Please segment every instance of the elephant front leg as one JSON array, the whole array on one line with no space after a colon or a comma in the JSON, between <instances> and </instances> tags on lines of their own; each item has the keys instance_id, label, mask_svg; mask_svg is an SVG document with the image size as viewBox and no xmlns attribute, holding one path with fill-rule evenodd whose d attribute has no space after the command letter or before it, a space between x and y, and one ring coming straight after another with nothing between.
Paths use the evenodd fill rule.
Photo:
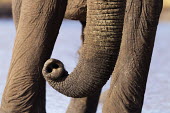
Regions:
<instances>
[{"instance_id":1,"label":"elephant front leg","mask_svg":"<svg viewBox=\"0 0 170 113\"><path fill-rule=\"evenodd\" d=\"M123 34L118 60L114 71L112 76L112 80L110 89L106 100L104 105L103 112L104 113L141 113L142 109L144 96L149 68L154 44L155 36L159 18L161 10L162 10L162 4L163 0L157 0L159 1L151 0L127 0L127 3L124 23Z\"/></svg>"},{"instance_id":2,"label":"elephant front leg","mask_svg":"<svg viewBox=\"0 0 170 113\"><path fill-rule=\"evenodd\" d=\"M17 28L17 32L13 52L11 63L5 89L3 95L2 99L1 110L6 113L45 113L45 81L43 77L41 72L43 65L46 60L50 58L56 38L62 21L64 16L66 5L66 1L60 0L35 0L37 1L29 0L22 0L20 13L18 10L13 10L15 21ZM16 4L14 2L14 8Z\"/></svg>"},{"instance_id":3,"label":"elephant front leg","mask_svg":"<svg viewBox=\"0 0 170 113\"><path fill-rule=\"evenodd\" d=\"M66 113L96 113L98 104L101 91L101 90L97 92L94 94L94 95L82 98L72 98L69 105L67 110Z\"/></svg>"}]
</instances>

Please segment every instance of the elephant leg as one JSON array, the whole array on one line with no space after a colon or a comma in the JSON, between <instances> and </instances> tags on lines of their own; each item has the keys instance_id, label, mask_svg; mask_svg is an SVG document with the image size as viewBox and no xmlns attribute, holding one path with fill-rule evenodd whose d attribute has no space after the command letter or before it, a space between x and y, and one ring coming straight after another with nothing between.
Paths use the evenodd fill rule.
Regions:
<instances>
[{"instance_id":1,"label":"elephant leg","mask_svg":"<svg viewBox=\"0 0 170 113\"><path fill-rule=\"evenodd\" d=\"M66 1L62 0L22 0L20 14L15 14L20 16L16 16L17 19L19 17L19 23L16 18L17 32L13 52L12 58L9 71L5 89L3 94L1 107L1 111L9 113L45 113L45 81L42 75L42 69L45 61L50 58L53 48L61 23L63 19L66 7Z\"/></svg>"},{"instance_id":2,"label":"elephant leg","mask_svg":"<svg viewBox=\"0 0 170 113\"><path fill-rule=\"evenodd\" d=\"M80 98L72 98L69 105L66 113L96 113L97 108L100 95L101 91L101 90L97 92L93 95L88 97ZM82 25L82 36L81 34L82 45L79 50L78 53L81 54L81 50L84 42L84 32L86 24L86 22L82 21L80 21Z\"/></svg>"},{"instance_id":3,"label":"elephant leg","mask_svg":"<svg viewBox=\"0 0 170 113\"><path fill-rule=\"evenodd\" d=\"M101 90L97 92L93 95L88 97L80 98L72 98L69 105L67 110L66 113L96 113L97 108L100 95L101 91Z\"/></svg>"},{"instance_id":4,"label":"elephant leg","mask_svg":"<svg viewBox=\"0 0 170 113\"><path fill-rule=\"evenodd\" d=\"M68 2L65 14L65 18L68 19L75 20L86 21L87 6L87 0L68 0Z\"/></svg>"},{"instance_id":5,"label":"elephant leg","mask_svg":"<svg viewBox=\"0 0 170 113\"><path fill-rule=\"evenodd\" d=\"M109 91L109 89L101 93L99 100L99 104L100 103L104 104L105 101L108 93Z\"/></svg>"},{"instance_id":6,"label":"elephant leg","mask_svg":"<svg viewBox=\"0 0 170 113\"><path fill-rule=\"evenodd\" d=\"M118 60L116 64L116 66L112 76L111 86L104 105L103 112L104 113L141 113L146 85L149 68L154 44L155 36L159 19L160 13L161 13L163 0L156 0L158 1L152 0L127 0L127 4L125 16L124 23L123 35Z\"/></svg>"},{"instance_id":7,"label":"elephant leg","mask_svg":"<svg viewBox=\"0 0 170 113\"><path fill-rule=\"evenodd\" d=\"M19 21L20 13L21 8L22 0L12 0L12 11L13 19L15 26L15 27L17 31ZM1 109L3 108L0 108L0 113L7 113Z\"/></svg>"}]
</instances>

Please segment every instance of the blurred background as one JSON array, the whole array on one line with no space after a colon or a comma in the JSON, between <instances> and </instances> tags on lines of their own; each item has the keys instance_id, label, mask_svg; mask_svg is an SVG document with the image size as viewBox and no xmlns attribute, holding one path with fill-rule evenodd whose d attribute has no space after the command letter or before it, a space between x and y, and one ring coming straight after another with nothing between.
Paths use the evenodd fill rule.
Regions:
<instances>
[{"instance_id":1,"label":"blurred background","mask_svg":"<svg viewBox=\"0 0 170 113\"><path fill-rule=\"evenodd\" d=\"M170 75L170 52L169 47L170 37L169 39L170 33L170 0L164 0L164 6L163 10L161 14L160 20L157 31L154 49L152 60L150 68L145 97L142 113L170 113ZM14 25L12 18L11 9L11 0L0 0L0 102L1 100L7 76L11 58L12 54L12 50L16 33ZM58 38L56 42L52 56L53 58L57 58L62 61L65 65L66 69L70 72L73 70L77 63L78 55L77 51L79 48L81 43L80 39L81 29L81 25L78 21L64 20L62 24ZM47 84L47 104L46 109L47 107L47 113L65 113L66 110L69 103L70 98L64 96L54 90ZM103 102L101 98L98 109L97 113L102 113L102 108ZM108 83L104 86L103 91L109 90L110 82L109 80Z\"/></svg>"},{"instance_id":2,"label":"blurred background","mask_svg":"<svg viewBox=\"0 0 170 113\"><path fill-rule=\"evenodd\" d=\"M11 11L12 13L11 8L11 0L0 0L0 15L1 19L3 17L11 17L12 16Z\"/></svg>"}]
</instances>

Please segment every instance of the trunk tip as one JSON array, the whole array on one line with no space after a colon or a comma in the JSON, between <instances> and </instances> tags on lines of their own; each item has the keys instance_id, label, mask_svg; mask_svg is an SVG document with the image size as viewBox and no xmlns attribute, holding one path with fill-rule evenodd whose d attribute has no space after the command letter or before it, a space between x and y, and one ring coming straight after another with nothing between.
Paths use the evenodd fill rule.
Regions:
<instances>
[{"instance_id":1,"label":"trunk tip","mask_svg":"<svg viewBox=\"0 0 170 113\"><path fill-rule=\"evenodd\" d=\"M45 78L49 78L50 79L55 80L62 76L63 75L65 71L64 66L62 62L56 59L50 58L52 59L50 59L46 61L42 70L42 73Z\"/></svg>"}]
</instances>

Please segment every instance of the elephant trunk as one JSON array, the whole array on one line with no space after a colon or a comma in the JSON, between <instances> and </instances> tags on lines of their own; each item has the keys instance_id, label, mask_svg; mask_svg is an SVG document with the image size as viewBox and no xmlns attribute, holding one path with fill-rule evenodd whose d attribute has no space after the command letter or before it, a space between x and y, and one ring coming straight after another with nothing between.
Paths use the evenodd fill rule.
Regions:
<instances>
[{"instance_id":1,"label":"elephant trunk","mask_svg":"<svg viewBox=\"0 0 170 113\"><path fill-rule=\"evenodd\" d=\"M118 54L121 40L123 26L124 16L125 4L125 0L116 0L110 1L96 0L87 0L87 22L85 32L85 37L84 42L80 56L80 59L77 66L69 76L63 65L60 61L53 59L48 60L45 64L42 71L45 78L52 87L66 96L75 97L73 98L90 96L102 88L109 78L114 68L115 63L117 59Z\"/></svg>"}]
</instances>

